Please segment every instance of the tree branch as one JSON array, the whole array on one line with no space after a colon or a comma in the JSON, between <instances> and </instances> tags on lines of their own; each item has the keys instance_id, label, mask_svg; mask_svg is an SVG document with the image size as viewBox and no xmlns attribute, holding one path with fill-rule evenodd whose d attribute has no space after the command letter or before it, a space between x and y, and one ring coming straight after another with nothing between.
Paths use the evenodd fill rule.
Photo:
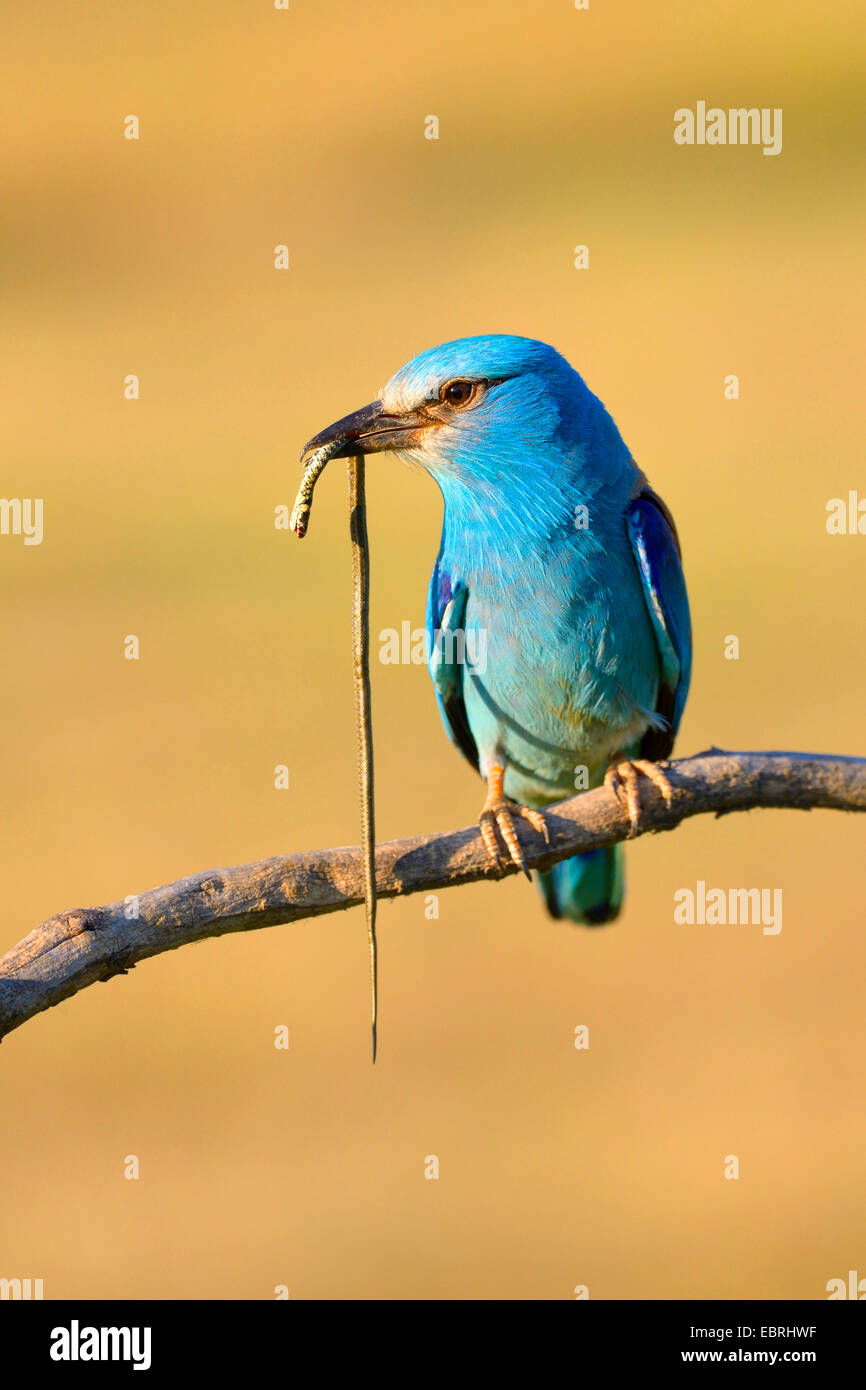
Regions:
<instances>
[{"instance_id":1,"label":"tree branch","mask_svg":"<svg viewBox=\"0 0 866 1390\"><path fill-rule=\"evenodd\" d=\"M284 924L357 905L364 901L363 872L358 848L337 848L268 859L237 867L209 870L107 906L64 911L46 920L0 959L0 1039L30 1018L93 983L126 972L143 959L208 937ZM639 834L673 829L685 819L708 811L719 815L758 807L866 811L866 758L793 753L733 753L712 749L705 753L665 765L674 796L668 808L649 780L641 779L642 814ZM376 846L377 893L381 899L432 891L517 872L511 864L492 865L475 826L453 832L414 837ZM625 809L610 790L599 787L546 810L550 845L525 826L520 830L528 866L543 869L578 852L628 839L630 827Z\"/></svg>"}]
</instances>

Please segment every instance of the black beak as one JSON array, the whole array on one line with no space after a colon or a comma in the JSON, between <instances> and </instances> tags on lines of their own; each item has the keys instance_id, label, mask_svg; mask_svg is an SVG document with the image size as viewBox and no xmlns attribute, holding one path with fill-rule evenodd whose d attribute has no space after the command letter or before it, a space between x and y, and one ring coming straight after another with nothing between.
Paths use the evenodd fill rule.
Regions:
<instances>
[{"instance_id":1,"label":"black beak","mask_svg":"<svg viewBox=\"0 0 866 1390\"><path fill-rule=\"evenodd\" d=\"M399 415L391 415L386 412L381 400L377 400L332 424L308 441L301 452L301 462L305 465L310 455L327 448L329 458L340 458L410 446L417 440L419 431L433 422L421 416L420 412L412 411Z\"/></svg>"},{"instance_id":2,"label":"black beak","mask_svg":"<svg viewBox=\"0 0 866 1390\"><path fill-rule=\"evenodd\" d=\"M378 400L334 423L307 442L301 454L304 473L290 520L290 527L300 538L306 534L316 481L327 464L333 458L352 457L369 453L410 446L418 440L421 431L436 422L416 411L408 411L400 415L390 415L385 411L382 401Z\"/></svg>"}]
</instances>

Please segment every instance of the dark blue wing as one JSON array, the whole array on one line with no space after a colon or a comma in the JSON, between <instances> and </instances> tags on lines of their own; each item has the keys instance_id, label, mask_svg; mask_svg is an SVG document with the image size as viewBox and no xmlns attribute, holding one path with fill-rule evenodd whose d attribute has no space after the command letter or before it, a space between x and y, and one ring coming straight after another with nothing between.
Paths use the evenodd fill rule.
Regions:
<instances>
[{"instance_id":1,"label":"dark blue wing","mask_svg":"<svg viewBox=\"0 0 866 1390\"><path fill-rule=\"evenodd\" d=\"M640 754L655 761L670 755L686 701L690 681L692 644L689 608L677 534L673 519L662 500L649 488L644 488L629 505L626 514L627 529L635 555L660 658L660 680L655 712L666 721L667 728L648 730L641 743Z\"/></svg>"},{"instance_id":2,"label":"dark blue wing","mask_svg":"<svg viewBox=\"0 0 866 1390\"><path fill-rule=\"evenodd\" d=\"M430 670L442 719L449 736L472 765L479 768L478 750L467 719L462 687L465 662L459 658L463 645L447 638L463 631L468 590L462 582L454 580L444 565L441 550L433 571L428 597L426 623Z\"/></svg>"}]
</instances>

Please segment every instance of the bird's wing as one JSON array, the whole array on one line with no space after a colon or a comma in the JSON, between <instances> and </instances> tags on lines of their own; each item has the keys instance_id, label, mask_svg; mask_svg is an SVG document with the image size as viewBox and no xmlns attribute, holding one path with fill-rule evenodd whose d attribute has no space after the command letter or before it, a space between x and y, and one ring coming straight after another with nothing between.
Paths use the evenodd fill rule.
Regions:
<instances>
[{"instance_id":1,"label":"bird's wing","mask_svg":"<svg viewBox=\"0 0 866 1390\"><path fill-rule=\"evenodd\" d=\"M634 551L660 658L660 680L655 712L665 720L666 728L648 730L641 743L640 755L654 760L669 757L688 693L691 670L691 631L689 609L678 538L673 518L661 498L646 486L630 503L626 513L627 530Z\"/></svg>"},{"instance_id":2,"label":"bird's wing","mask_svg":"<svg viewBox=\"0 0 866 1390\"><path fill-rule=\"evenodd\" d=\"M472 765L479 768L478 750L468 722L463 695L463 681L465 662L464 643L456 638L463 633L468 590L463 583L451 577L440 553L432 574L428 599L426 625L428 638L429 666L442 719L449 736Z\"/></svg>"}]
</instances>

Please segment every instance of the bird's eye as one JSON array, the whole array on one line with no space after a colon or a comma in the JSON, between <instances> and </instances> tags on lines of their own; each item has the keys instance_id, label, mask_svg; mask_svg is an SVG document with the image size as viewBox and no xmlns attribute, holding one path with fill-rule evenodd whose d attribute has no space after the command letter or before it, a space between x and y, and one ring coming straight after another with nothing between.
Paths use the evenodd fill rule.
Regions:
<instances>
[{"instance_id":1,"label":"bird's eye","mask_svg":"<svg viewBox=\"0 0 866 1390\"><path fill-rule=\"evenodd\" d=\"M468 405L475 397L478 391L479 383L463 379L456 379L444 384L440 390L440 401L452 409L461 409Z\"/></svg>"}]
</instances>

